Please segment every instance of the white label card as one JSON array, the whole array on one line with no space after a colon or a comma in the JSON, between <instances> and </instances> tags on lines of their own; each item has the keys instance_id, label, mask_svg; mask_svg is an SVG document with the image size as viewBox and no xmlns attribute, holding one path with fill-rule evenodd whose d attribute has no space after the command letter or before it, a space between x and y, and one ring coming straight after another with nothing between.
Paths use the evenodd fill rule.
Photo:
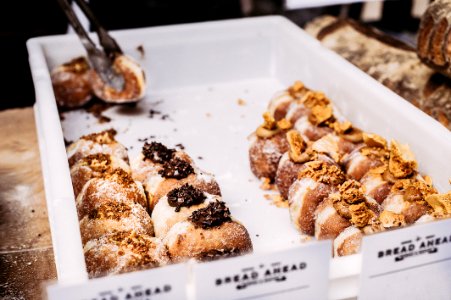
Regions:
<instances>
[{"instance_id":1,"label":"white label card","mask_svg":"<svg viewBox=\"0 0 451 300\"><path fill-rule=\"evenodd\" d=\"M64 286L60 284L47 287L47 291L48 299L83 300L149 300L178 299L186 299L186 288L188 276L188 268L187 264L179 264L155 269L142 271L90 280L82 284Z\"/></svg>"},{"instance_id":2,"label":"white label card","mask_svg":"<svg viewBox=\"0 0 451 300\"><path fill-rule=\"evenodd\" d=\"M451 299L451 219L449 219L387 232L364 237L362 247L362 270L360 278L360 288L359 299Z\"/></svg>"},{"instance_id":3,"label":"white label card","mask_svg":"<svg viewBox=\"0 0 451 300\"><path fill-rule=\"evenodd\" d=\"M193 265L196 300L211 299L326 299L328 294L329 268L331 256L331 241L314 242L301 246L281 251L265 254L257 254Z\"/></svg>"}]
</instances>

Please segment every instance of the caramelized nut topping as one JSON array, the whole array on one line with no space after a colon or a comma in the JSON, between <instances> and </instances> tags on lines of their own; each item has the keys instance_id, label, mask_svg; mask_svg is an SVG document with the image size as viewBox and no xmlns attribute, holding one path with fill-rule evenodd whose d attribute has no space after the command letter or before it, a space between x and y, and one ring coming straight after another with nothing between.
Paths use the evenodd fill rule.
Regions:
<instances>
[{"instance_id":1,"label":"caramelized nut topping","mask_svg":"<svg viewBox=\"0 0 451 300\"><path fill-rule=\"evenodd\" d=\"M332 118L333 117L333 113L332 108L330 105L322 106L318 105L311 108L311 111L308 117L308 119L311 123L315 125L319 125Z\"/></svg>"},{"instance_id":2,"label":"caramelized nut topping","mask_svg":"<svg viewBox=\"0 0 451 300\"><path fill-rule=\"evenodd\" d=\"M295 93L300 91L304 89L305 86L304 85L301 81L295 81L293 85L287 89L291 93Z\"/></svg>"},{"instance_id":3,"label":"caramelized nut topping","mask_svg":"<svg viewBox=\"0 0 451 300\"><path fill-rule=\"evenodd\" d=\"M378 135L370 133L363 133L363 140L365 144L369 147L376 148L382 148L386 149L387 147L387 143L385 139Z\"/></svg>"},{"instance_id":4,"label":"caramelized nut topping","mask_svg":"<svg viewBox=\"0 0 451 300\"><path fill-rule=\"evenodd\" d=\"M365 202L362 202L358 204L353 204L349 206L349 209L351 216L350 222L354 225L360 228L361 228L367 225L374 216L374 214L367 206Z\"/></svg>"},{"instance_id":5,"label":"caramelized nut topping","mask_svg":"<svg viewBox=\"0 0 451 300\"><path fill-rule=\"evenodd\" d=\"M256 131L256 135L261 138L269 138L273 136L279 132L279 129L275 120L270 114L269 112L265 112L263 115L264 123L260 126L258 127Z\"/></svg>"},{"instance_id":6,"label":"caramelized nut topping","mask_svg":"<svg viewBox=\"0 0 451 300\"><path fill-rule=\"evenodd\" d=\"M118 221L123 218L127 218L131 212L131 208L128 204L121 202L116 202L110 201L112 202L104 203L90 211L88 215L89 219L105 219L114 220Z\"/></svg>"},{"instance_id":7,"label":"caramelized nut topping","mask_svg":"<svg viewBox=\"0 0 451 300\"><path fill-rule=\"evenodd\" d=\"M174 158L169 161L164 163L163 168L163 169L158 172L159 174L165 178L169 178L182 179L188 177L189 175L194 173L194 170L192 166L187 162L178 158Z\"/></svg>"},{"instance_id":8,"label":"caramelized nut topping","mask_svg":"<svg viewBox=\"0 0 451 300\"><path fill-rule=\"evenodd\" d=\"M116 142L115 139L115 135L117 134L116 130L112 129L110 129L98 133L94 133L87 135L82 136L80 139L82 139L95 142L95 143L104 144L110 144Z\"/></svg>"},{"instance_id":9,"label":"caramelized nut topping","mask_svg":"<svg viewBox=\"0 0 451 300\"><path fill-rule=\"evenodd\" d=\"M351 214L349 208L350 205L344 201L343 202L340 193L335 193L333 194L332 194L328 197L332 199L333 205L338 214L344 218L349 219L351 218Z\"/></svg>"},{"instance_id":10,"label":"caramelized nut topping","mask_svg":"<svg viewBox=\"0 0 451 300\"><path fill-rule=\"evenodd\" d=\"M423 203L428 195L436 193L436 190L425 182L419 180L413 179L402 179L395 182L391 189L392 192L397 193L402 193L404 200L411 202L416 202Z\"/></svg>"},{"instance_id":11,"label":"caramelized nut topping","mask_svg":"<svg viewBox=\"0 0 451 300\"><path fill-rule=\"evenodd\" d=\"M397 178L404 178L416 172L417 166L417 162L415 161L414 156L407 145L402 145L392 139L390 151L389 169L392 174Z\"/></svg>"},{"instance_id":12,"label":"caramelized nut topping","mask_svg":"<svg viewBox=\"0 0 451 300\"><path fill-rule=\"evenodd\" d=\"M350 131L353 127L352 128L352 123L348 121L340 122L337 121L331 124L332 128L338 134L343 134Z\"/></svg>"},{"instance_id":13,"label":"caramelized nut topping","mask_svg":"<svg viewBox=\"0 0 451 300\"><path fill-rule=\"evenodd\" d=\"M265 112L263 115L264 122L262 126L264 126L262 127L269 130L273 130L277 129L277 124L275 120L270 114L269 112Z\"/></svg>"},{"instance_id":14,"label":"caramelized nut topping","mask_svg":"<svg viewBox=\"0 0 451 300\"><path fill-rule=\"evenodd\" d=\"M290 121L284 118L283 118L277 122L277 126L279 129L286 130L292 128L293 125L292 125Z\"/></svg>"},{"instance_id":15,"label":"caramelized nut topping","mask_svg":"<svg viewBox=\"0 0 451 300\"><path fill-rule=\"evenodd\" d=\"M110 170L111 168L111 159L110 155L106 154L98 153L99 154L95 154L89 155L81 159L81 163L82 165L90 167L94 172L104 173Z\"/></svg>"},{"instance_id":16,"label":"caramelized nut topping","mask_svg":"<svg viewBox=\"0 0 451 300\"><path fill-rule=\"evenodd\" d=\"M174 153L176 152L175 149L170 149L168 148L164 145L158 142L151 142L150 144L146 142L143 147L142 150L145 159L148 159L156 163L162 163L167 162L172 158Z\"/></svg>"},{"instance_id":17,"label":"caramelized nut topping","mask_svg":"<svg viewBox=\"0 0 451 300\"><path fill-rule=\"evenodd\" d=\"M174 189L170 191L167 195L168 204L172 207L175 207L175 211L178 212L180 211L181 207L191 207L191 206L203 203L206 198L205 194L200 190L196 188L189 184L185 184L179 188Z\"/></svg>"},{"instance_id":18,"label":"caramelized nut topping","mask_svg":"<svg viewBox=\"0 0 451 300\"><path fill-rule=\"evenodd\" d=\"M200 227L204 229L208 229L214 227L222 225L223 223L232 221L231 218L231 214L229 210L223 201L218 201L210 203L207 207L194 211L188 219L191 222L196 226L194 227Z\"/></svg>"},{"instance_id":19,"label":"caramelized nut topping","mask_svg":"<svg viewBox=\"0 0 451 300\"><path fill-rule=\"evenodd\" d=\"M116 232L108 236L108 242L114 244L119 247L123 247L128 249L134 253L136 260L129 262L129 265L134 267L147 265L148 264L153 264L157 265L158 263L151 255L152 251L148 251L155 247L152 241L148 236L139 234L133 231L131 232L125 231L127 232Z\"/></svg>"},{"instance_id":20,"label":"caramelized nut topping","mask_svg":"<svg viewBox=\"0 0 451 300\"><path fill-rule=\"evenodd\" d=\"M347 179L345 175L340 168L335 165L332 165L322 161L312 161L305 164L305 168L298 173L298 178L307 178L305 177L311 178L314 180L325 184L338 185L342 183Z\"/></svg>"},{"instance_id":21,"label":"caramelized nut topping","mask_svg":"<svg viewBox=\"0 0 451 300\"><path fill-rule=\"evenodd\" d=\"M405 226L406 224L404 215L395 213L388 211L384 210L379 216L379 220L381 224L384 228L389 228Z\"/></svg>"},{"instance_id":22,"label":"caramelized nut topping","mask_svg":"<svg viewBox=\"0 0 451 300\"><path fill-rule=\"evenodd\" d=\"M298 131L294 130L291 130L286 133L287 140L289 144L289 151L288 153L291 160L295 162L300 163L305 162L305 157L301 157L303 152L306 148L306 144L302 138L302 137Z\"/></svg>"},{"instance_id":23,"label":"caramelized nut topping","mask_svg":"<svg viewBox=\"0 0 451 300\"><path fill-rule=\"evenodd\" d=\"M340 185L339 190L341 198L343 201L349 204L353 204L365 201L365 198L362 186L358 181L352 180L348 180L346 181Z\"/></svg>"},{"instance_id":24,"label":"caramelized nut topping","mask_svg":"<svg viewBox=\"0 0 451 300\"><path fill-rule=\"evenodd\" d=\"M134 184L136 184L131 176L131 175L122 169L114 169L111 173L107 174L105 178L116 182L122 185L127 186Z\"/></svg>"},{"instance_id":25,"label":"caramelized nut topping","mask_svg":"<svg viewBox=\"0 0 451 300\"><path fill-rule=\"evenodd\" d=\"M330 104L330 100L325 97L324 93L320 92L308 91L303 97L300 101L308 108L312 108L316 106L326 106Z\"/></svg>"},{"instance_id":26,"label":"caramelized nut topping","mask_svg":"<svg viewBox=\"0 0 451 300\"><path fill-rule=\"evenodd\" d=\"M434 211L434 214L438 217L443 217L449 215L451 215L451 192L449 192L445 194L436 194L428 195L425 200L432 207Z\"/></svg>"}]
</instances>

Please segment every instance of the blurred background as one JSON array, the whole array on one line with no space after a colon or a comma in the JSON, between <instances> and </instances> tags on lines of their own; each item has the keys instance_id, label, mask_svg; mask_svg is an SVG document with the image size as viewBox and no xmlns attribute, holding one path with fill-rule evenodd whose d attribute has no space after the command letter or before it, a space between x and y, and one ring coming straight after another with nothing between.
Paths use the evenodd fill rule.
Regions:
<instances>
[{"instance_id":1,"label":"blurred background","mask_svg":"<svg viewBox=\"0 0 451 300\"><path fill-rule=\"evenodd\" d=\"M300 26L304 26L307 22L320 15L328 14L335 16L349 17L374 26L383 31L399 38L412 45L415 43L415 36L419 23L419 18L430 0L397 0L360 2L348 0L203 0L90 0L89 3L97 16L106 28L110 30L164 25L269 15L284 15ZM0 109L29 106L34 103L34 92L28 62L28 56L25 44L27 39L37 36L60 34L68 33L68 24L56 0L24 1L2 1L2 8L0 12L0 53L3 60L3 72L0 73L3 90Z\"/></svg>"}]
</instances>

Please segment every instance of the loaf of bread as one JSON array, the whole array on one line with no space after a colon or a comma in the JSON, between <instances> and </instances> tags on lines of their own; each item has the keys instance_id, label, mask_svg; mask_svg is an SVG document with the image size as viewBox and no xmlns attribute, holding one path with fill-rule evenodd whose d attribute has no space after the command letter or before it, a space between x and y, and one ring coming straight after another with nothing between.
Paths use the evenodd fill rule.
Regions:
<instances>
[{"instance_id":1,"label":"loaf of bread","mask_svg":"<svg viewBox=\"0 0 451 300\"><path fill-rule=\"evenodd\" d=\"M451 130L451 80L436 71L421 61L417 55L416 49L385 34L370 27L349 19L339 19L329 16L323 16L312 21L305 26L306 31L319 40L326 47L334 51L402 97L437 120ZM439 6L441 2L451 2L448 0L443 1L436 1L431 4ZM436 25L433 31L435 37L438 30ZM435 23L440 19L435 18Z\"/></svg>"}]
</instances>

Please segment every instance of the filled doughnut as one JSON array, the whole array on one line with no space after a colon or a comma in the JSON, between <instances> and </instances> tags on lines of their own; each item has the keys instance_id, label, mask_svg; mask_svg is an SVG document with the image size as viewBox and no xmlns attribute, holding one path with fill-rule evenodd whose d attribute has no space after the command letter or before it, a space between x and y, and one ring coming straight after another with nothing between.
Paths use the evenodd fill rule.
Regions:
<instances>
[{"instance_id":1,"label":"filled doughnut","mask_svg":"<svg viewBox=\"0 0 451 300\"><path fill-rule=\"evenodd\" d=\"M121 231L107 234L99 238L88 241L83 248L84 252L87 270L90 278L123 273L145 269L149 269L165 265L169 262L166 250L159 239L143 234L138 234L135 232Z\"/></svg>"},{"instance_id":2,"label":"filled doughnut","mask_svg":"<svg viewBox=\"0 0 451 300\"><path fill-rule=\"evenodd\" d=\"M76 162L71 168L71 176L75 197L77 197L88 180L95 178L102 177L109 173L113 172L114 169L121 169L130 174L131 170L129 166L125 161L120 158L108 154L98 153L84 157Z\"/></svg>"},{"instance_id":3,"label":"filled doughnut","mask_svg":"<svg viewBox=\"0 0 451 300\"><path fill-rule=\"evenodd\" d=\"M73 108L82 106L91 100L93 92L90 82L90 71L91 69L88 62L85 57L79 57L57 67L51 71L51 79L56 100L58 106L69 108Z\"/></svg>"},{"instance_id":4,"label":"filled doughnut","mask_svg":"<svg viewBox=\"0 0 451 300\"><path fill-rule=\"evenodd\" d=\"M164 237L174 224L187 220L190 215L195 211L199 209L207 206L211 203L221 199L219 196L206 193L189 184L184 184L183 186L171 190L166 196L162 197L155 206L152 212L152 218L154 222L155 232L155 237Z\"/></svg>"},{"instance_id":5,"label":"filled doughnut","mask_svg":"<svg viewBox=\"0 0 451 300\"><path fill-rule=\"evenodd\" d=\"M95 206L93 209L80 220L80 229L82 241L83 244L92 239L96 239L111 232L128 231L133 231L138 234L145 234L150 236L154 235L153 223L147 211L139 204L132 202L121 202L112 201L108 202L105 202Z\"/></svg>"},{"instance_id":6,"label":"filled doughnut","mask_svg":"<svg viewBox=\"0 0 451 300\"><path fill-rule=\"evenodd\" d=\"M334 207L332 198L328 198L321 202L318 206L315 212L315 238L319 240L330 239L335 239L343 230L351 225L350 221L340 215Z\"/></svg>"},{"instance_id":7,"label":"filled doughnut","mask_svg":"<svg viewBox=\"0 0 451 300\"><path fill-rule=\"evenodd\" d=\"M124 78L124 85L122 90L117 90L105 83L97 73L93 69L90 73L90 79L93 92L99 98L107 102L118 103L124 103L135 102L143 98L146 90L146 81L145 74L142 68L135 60L128 56L120 54L116 56L112 66L115 71Z\"/></svg>"},{"instance_id":8,"label":"filled doughnut","mask_svg":"<svg viewBox=\"0 0 451 300\"><path fill-rule=\"evenodd\" d=\"M263 114L264 120L264 124L257 128L254 134L251 135L250 140L249 157L251 170L257 178L268 178L272 181L275 177L279 161L282 156L288 149L288 143L286 137L286 130L291 129L291 123L283 119L277 122L267 113Z\"/></svg>"},{"instance_id":9,"label":"filled doughnut","mask_svg":"<svg viewBox=\"0 0 451 300\"><path fill-rule=\"evenodd\" d=\"M167 250L172 262L180 262L185 261L191 258L201 261L208 261L226 257L230 257L244 254L252 251L252 243L245 227L237 221L232 220L229 210L221 200L209 203L206 207L194 211L188 218L188 220L179 222L173 225L163 240L163 242Z\"/></svg>"},{"instance_id":10,"label":"filled doughnut","mask_svg":"<svg viewBox=\"0 0 451 300\"><path fill-rule=\"evenodd\" d=\"M363 238L363 234L361 230L354 226L350 226L345 229L335 238L333 243L334 253L334 257L356 254L360 252L361 244Z\"/></svg>"},{"instance_id":11,"label":"filled doughnut","mask_svg":"<svg viewBox=\"0 0 451 300\"><path fill-rule=\"evenodd\" d=\"M299 172L297 180L290 187L288 196L290 216L293 223L301 232L310 235L314 236L315 215L315 211L318 205L333 192L337 191L339 185L346 180L344 173L335 165L331 165L322 161L313 161L305 164L305 168Z\"/></svg>"},{"instance_id":12,"label":"filled doughnut","mask_svg":"<svg viewBox=\"0 0 451 300\"><path fill-rule=\"evenodd\" d=\"M128 163L129 160L127 150L122 144L118 143L115 139L116 131L112 129L104 131L83 136L78 140L70 145L67 149L67 153L70 166L73 166L76 162L84 157L94 154L108 154L119 158Z\"/></svg>"},{"instance_id":13,"label":"filled doughnut","mask_svg":"<svg viewBox=\"0 0 451 300\"><path fill-rule=\"evenodd\" d=\"M143 187L139 182L133 180L129 174L121 169L115 169L112 173L100 178L93 178L86 183L76 200L77 208L80 220L91 212L98 206L104 203L108 203L112 201L117 202L128 202L140 204L143 208L147 208L147 202Z\"/></svg>"}]
</instances>

